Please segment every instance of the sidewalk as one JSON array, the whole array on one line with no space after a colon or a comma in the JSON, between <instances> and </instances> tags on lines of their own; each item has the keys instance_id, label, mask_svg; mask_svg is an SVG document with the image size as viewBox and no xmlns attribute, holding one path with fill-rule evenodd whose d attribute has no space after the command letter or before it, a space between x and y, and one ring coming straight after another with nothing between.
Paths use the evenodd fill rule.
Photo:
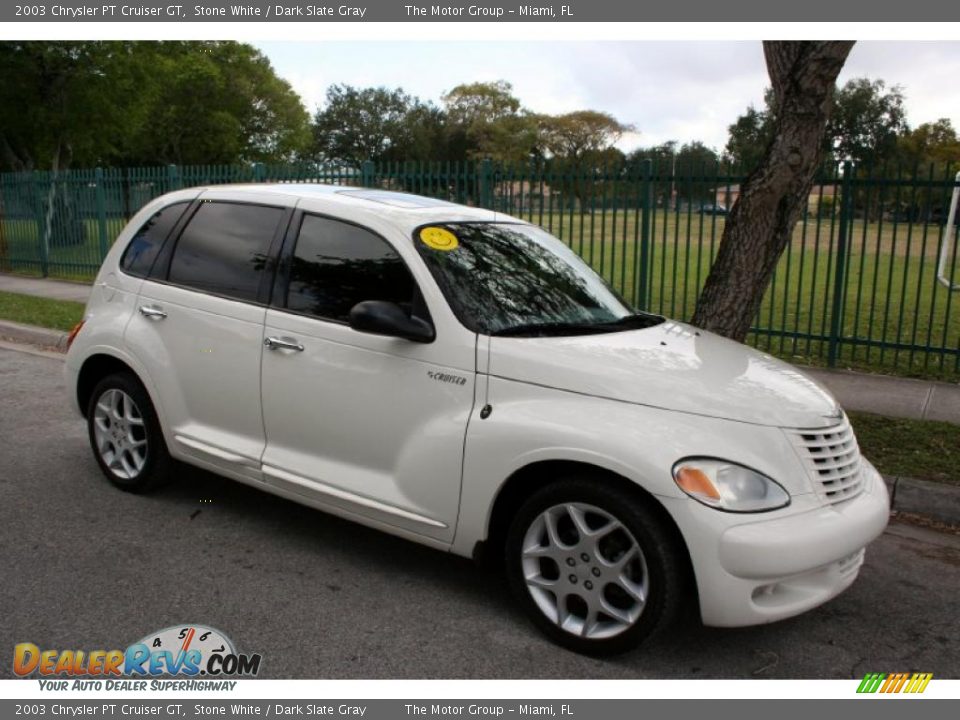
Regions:
<instances>
[{"instance_id":1,"label":"sidewalk","mask_svg":"<svg viewBox=\"0 0 960 720\"><path fill-rule=\"evenodd\" d=\"M0 273L0 291L15 293L47 298L86 303L93 285L83 283L41 278L30 278Z\"/></svg>"},{"instance_id":2,"label":"sidewalk","mask_svg":"<svg viewBox=\"0 0 960 720\"><path fill-rule=\"evenodd\" d=\"M949 383L871 374L845 370L803 367L805 371L826 386L836 397L844 409L901 418L945 421L960 425L960 385Z\"/></svg>"},{"instance_id":3,"label":"sidewalk","mask_svg":"<svg viewBox=\"0 0 960 720\"><path fill-rule=\"evenodd\" d=\"M845 409L895 417L945 421L960 425L960 385L956 384L840 370L806 367L802 368L832 391ZM80 283L38 278L25 278L0 273L0 291L19 293L64 300L86 302L91 286ZM0 336L23 342L51 347L59 347L62 333L0 321ZM47 339L37 342L38 332Z\"/></svg>"}]
</instances>

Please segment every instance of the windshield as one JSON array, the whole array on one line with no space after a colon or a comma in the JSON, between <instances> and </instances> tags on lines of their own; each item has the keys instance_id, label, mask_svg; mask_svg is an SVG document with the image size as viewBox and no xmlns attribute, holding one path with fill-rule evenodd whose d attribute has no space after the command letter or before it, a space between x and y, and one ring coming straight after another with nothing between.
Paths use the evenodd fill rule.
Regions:
<instances>
[{"instance_id":1,"label":"windshield","mask_svg":"<svg viewBox=\"0 0 960 720\"><path fill-rule=\"evenodd\" d=\"M473 332L494 335L582 334L592 332L609 332L648 326L663 320L654 316L635 313L583 260L556 238L534 226L503 223L444 223L423 227L414 232L415 245L460 321Z\"/></svg>"}]
</instances>

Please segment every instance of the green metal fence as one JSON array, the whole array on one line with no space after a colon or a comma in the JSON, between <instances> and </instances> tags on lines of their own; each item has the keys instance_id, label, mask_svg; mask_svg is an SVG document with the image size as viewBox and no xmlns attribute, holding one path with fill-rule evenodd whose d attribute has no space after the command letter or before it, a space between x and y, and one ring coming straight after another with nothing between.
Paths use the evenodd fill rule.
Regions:
<instances>
[{"instance_id":1,"label":"green metal fence","mask_svg":"<svg viewBox=\"0 0 960 720\"><path fill-rule=\"evenodd\" d=\"M725 220L723 212L737 197L741 175L719 166L679 167L647 161L629 165L582 168L543 164L506 168L483 160L475 163L366 163L359 169L326 169L313 166L201 166L79 170L0 175L0 270L77 279L91 279L115 237L131 216L150 199L180 187L237 182L315 182L402 190L489 208L523 218L546 228L585 258L615 288L638 307L682 319L689 318L718 247ZM748 340L763 350L793 360L960 380L960 294L937 282L937 261L943 242L948 242L946 277L959 284L957 227L946 228L947 209L955 184L951 168L857 170L846 166L819 178L810 195L808 208L781 260Z\"/></svg>"}]
</instances>

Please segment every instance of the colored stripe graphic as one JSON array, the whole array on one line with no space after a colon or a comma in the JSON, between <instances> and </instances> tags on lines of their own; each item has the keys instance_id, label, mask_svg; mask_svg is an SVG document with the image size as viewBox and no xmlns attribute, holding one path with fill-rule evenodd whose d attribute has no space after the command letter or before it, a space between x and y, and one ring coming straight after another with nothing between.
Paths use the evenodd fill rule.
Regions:
<instances>
[{"instance_id":1,"label":"colored stripe graphic","mask_svg":"<svg viewBox=\"0 0 960 720\"><path fill-rule=\"evenodd\" d=\"M923 693L933 676L932 673L895 673L891 674L879 673L867 673L862 680L856 692L865 694L878 693L909 693L914 694Z\"/></svg>"}]
</instances>

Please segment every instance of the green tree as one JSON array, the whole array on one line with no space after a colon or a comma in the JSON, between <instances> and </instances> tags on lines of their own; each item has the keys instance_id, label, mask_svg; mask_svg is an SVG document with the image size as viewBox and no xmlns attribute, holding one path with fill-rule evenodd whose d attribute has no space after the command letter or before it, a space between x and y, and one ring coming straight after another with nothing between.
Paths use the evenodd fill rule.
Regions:
<instances>
[{"instance_id":1,"label":"green tree","mask_svg":"<svg viewBox=\"0 0 960 720\"><path fill-rule=\"evenodd\" d=\"M904 96L900 87L894 86L888 89L883 80L871 80L865 77L850 80L835 93L834 106L827 128L826 146L837 163L848 160L859 166L879 166L883 163L895 159L899 135L907 131L904 105Z\"/></svg>"},{"instance_id":2,"label":"green tree","mask_svg":"<svg viewBox=\"0 0 960 720\"><path fill-rule=\"evenodd\" d=\"M897 158L898 137L908 130L905 119L903 91L897 86L888 89L884 81L857 77L836 90L831 101L830 118L824 139L825 161L834 165L849 159L859 166L880 166ZM729 135L724 158L733 165L744 170L755 167L765 153L773 137L776 120L774 109L775 96L769 87L765 92L765 107L761 111L751 105L729 128Z\"/></svg>"},{"instance_id":3,"label":"green tree","mask_svg":"<svg viewBox=\"0 0 960 720\"><path fill-rule=\"evenodd\" d=\"M341 163L353 167L360 167L366 160L379 161L401 158L415 143L412 121L414 114L421 115L429 109L399 88L373 87L360 89L347 85L334 85L327 90L325 106L316 113L313 126L315 155L322 161Z\"/></svg>"},{"instance_id":4,"label":"green tree","mask_svg":"<svg viewBox=\"0 0 960 720\"><path fill-rule=\"evenodd\" d=\"M904 167L909 168L919 168L922 172L926 172L926 168L933 164L935 174L941 174L947 170L948 166L960 167L960 139L950 120L945 117L934 122L921 124L914 129L902 134L898 139L899 156Z\"/></svg>"},{"instance_id":5,"label":"green tree","mask_svg":"<svg viewBox=\"0 0 960 720\"><path fill-rule=\"evenodd\" d=\"M494 82L478 82L458 85L442 95L442 101L450 123L470 128L477 125L481 125L518 114L521 109L521 103L512 93L512 85L508 82L499 80Z\"/></svg>"},{"instance_id":6,"label":"green tree","mask_svg":"<svg viewBox=\"0 0 960 720\"><path fill-rule=\"evenodd\" d=\"M912 178L918 180L952 181L960 165L960 139L950 120L942 118L934 122L923 124L899 136L897 152L899 163L897 172L899 178ZM882 209L895 212L902 217L914 220L928 220L939 214L946 215L949 207L949 192L940 187L932 186L895 196Z\"/></svg>"},{"instance_id":7,"label":"green tree","mask_svg":"<svg viewBox=\"0 0 960 720\"><path fill-rule=\"evenodd\" d=\"M544 152L551 157L551 162L560 172L560 179L555 186L563 193L574 198L583 212L592 210L591 198L602 195L605 183L612 183L612 173L621 168L624 162L624 154L614 147L615 143L629 127L621 123L609 114L591 110L583 110L556 116L543 116L539 118L540 142Z\"/></svg>"},{"instance_id":8,"label":"green tree","mask_svg":"<svg viewBox=\"0 0 960 720\"><path fill-rule=\"evenodd\" d=\"M62 169L72 165L242 162L291 160L306 149L309 139L308 117L297 94L275 74L268 60L252 46L231 42L20 42L0 43L0 159L3 169Z\"/></svg>"},{"instance_id":9,"label":"green tree","mask_svg":"<svg viewBox=\"0 0 960 720\"><path fill-rule=\"evenodd\" d=\"M673 139L659 145L647 148L639 148L631 152L626 159L626 172L628 177L636 179L642 177L644 161L650 160L653 179L653 197L655 204L668 207L675 192L675 184L673 178L676 165L678 142Z\"/></svg>"},{"instance_id":10,"label":"green tree","mask_svg":"<svg viewBox=\"0 0 960 720\"><path fill-rule=\"evenodd\" d=\"M634 128L620 122L610 114L592 110L583 110L556 116L541 116L539 120L542 146L552 156L574 163L590 162L598 155L608 150L621 138L623 133Z\"/></svg>"},{"instance_id":11,"label":"green tree","mask_svg":"<svg viewBox=\"0 0 960 720\"><path fill-rule=\"evenodd\" d=\"M520 101L512 93L512 85L504 80L493 82L480 82L458 85L443 95L442 100L446 116L449 157L455 160L489 158L503 165L525 164L538 154L538 118L522 108Z\"/></svg>"},{"instance_id":12,"label":"green tree","mask_svg":"<svg viewBox=\"0 0 960 720\"><path fill-rule=\"evenodd\" d=\"M773 133L773 124L771 114L766 110L758 110L751 104L744 115L740 116L728 129L729 137L725 150L725 159L734 167L740 169L749 169L754 167L758 164L771 140Z\"/></svg>"},{"instance_id":13,"label":"green tree","mask_svg":"<svg viewBox=\"0 0 960 720\"><path fill-rule=\"evenodd\" d=\"M677 154L676 161L676 188L678 197L697 206L706 203L713 204L715 199L715 181L706 179L712 175L716 177L719 160L718 153L699 141L693 141L682 146Z\"/></svg>"},{"instance_id":14,"label":"green tree","mask_svg":"<svg viewBox=\"0 0 960 720\"><path fill-rule=\"evenodd\" d=\"M136 152L140 163L204 164L248 162L290 162L304 155L310 143L309 117L299 97L287 82L277 76L268 59L252 46L233 42L161 43L154 48L140 48L154 69L151 109L141 131Z\"/></svg>"},{"instance_id":15,"label":"green tree","mask_svg":"<svg viewBox=\"0 0 960 720\"><path fill-rule=\"evenodd\" d=\"M145 69L135 61L135 43L88 41L84 42L0 42L0 153L0 162L6 170L63 169L74 163L91 164L122 154L147 112L133 102L137 87L147 80Z\"/></svg>"}]
</instances>

